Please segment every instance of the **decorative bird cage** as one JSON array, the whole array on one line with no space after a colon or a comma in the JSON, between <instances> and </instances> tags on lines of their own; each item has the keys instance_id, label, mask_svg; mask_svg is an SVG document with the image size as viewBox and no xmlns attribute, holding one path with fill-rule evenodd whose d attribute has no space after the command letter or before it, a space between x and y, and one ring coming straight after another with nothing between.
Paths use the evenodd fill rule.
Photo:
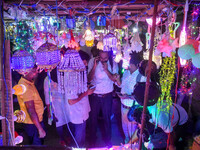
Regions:
<instances>
[{"instance_id":1,"label":"decorative bird cage","mask_svg":"<svg viewBox=\"0 0 200 150\"><path fill-rule=\"evenodd\" d=\"M72 99L78 98L77 97L78 95L86 91L87 89L87 77L85 65L84 65L78 52L77 51L72 49L67 51L66 52L58 67L58 88L60 93L65 93L66 96L71 98Z\"/></svg>"},{"instance_id":2,"label":"decorative bird cage","mask_svg":"<svg viewBox=\"0 0 200 150\"><path fill-rule=\"evenodd\" d=\"M108 33L108 34L104 36L103 41L103 46L104 44L103 51L114 51L112 52L117 51L117 37L112 33Z\"/></svg>"},{"instance_id":3,"label":"decorative bird cage","mask_svg":"<svg viewBox=\"0 0 200 150\"><path fill-rule=\"evenodd\" d=\"M30 72L33 67L34 67L35 61L34 57L29 53L25 50L20 50L16 52L15 52L13 56L12 57L12 63L11 65L13 70L17 71L18 72L23 75L25 75Z\"/></svg>"},{"instance_id":4,"label":"decorative bird cage","mask_svg":"<svg viewBox=\"0 0 200 150\"><path fill-rule=\"evenodd\" d=\"M60 49L55 45L51 43L45 42L47 43L45 43L39 47L36 51L36 60L37 64L41 69L50 70L51 70L57 66L60 61L61 58L60 53Z\"/></svg>"}]
</instances>

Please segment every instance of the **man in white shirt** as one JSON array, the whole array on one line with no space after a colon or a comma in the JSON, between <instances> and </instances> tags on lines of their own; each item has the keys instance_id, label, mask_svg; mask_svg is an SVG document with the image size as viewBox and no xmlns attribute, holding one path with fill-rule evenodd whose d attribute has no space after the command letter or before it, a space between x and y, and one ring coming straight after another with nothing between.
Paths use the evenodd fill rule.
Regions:
<instances>
[{"instance_id":1,"label":"man in white shirt","mask_svg":"<svg viewBox=\"0 0 200 150\"><path fill-rule=\"evenodd\" d=\"M121 88L121 93L119 96L121 99L121 110L122 126L125 136L125 144L127 143L131 143L131 138L134 134L136 130L137 126L134 122L130 122L127 117L127 115L132 105L138 105L136 101L133 99L129 97L133 92L134 91L134 87L137 83L138 82L144 82L146 81L146 77L141 75L138 68L138 64L139 64L141 60L139 55L136 53L135 53L131 55L130 64L127 70L125 70L125 71L121 80L121 82L119 77L118 75L117 83Z\"/></svg>"},{"instance_id":2,"label":"man in white shirt","mask_svg":"<svg viewBox=\"0 0 200 150\"><path fill-rule=\"evenodd\" d=\"M107 146L111 147L111 119L110 121L112 107L112 103L113 95L112 97L113 85L115 79L113 75L114 74L118 72L118 69L117 64L112 61L109 61L109 52L100 51L99 53L99 57L92 58L89 62L88 67L88 82L89 82L96 87L94 93L91 95L90 100L90 105L91 109L90 116L90 146L93 147L95 146L96 139L97 123L97 119L100 112L101 109L104 121L103 127L104 127L103 139Z\"/></svg>"}]
</instances>

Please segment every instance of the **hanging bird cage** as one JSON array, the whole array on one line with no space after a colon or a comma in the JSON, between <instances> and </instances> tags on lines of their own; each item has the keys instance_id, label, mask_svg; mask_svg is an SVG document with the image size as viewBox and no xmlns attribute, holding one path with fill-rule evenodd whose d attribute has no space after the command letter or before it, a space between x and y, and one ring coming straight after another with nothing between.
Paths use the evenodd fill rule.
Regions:
<instances>
[{"instance_id":1,"label":"hanging bird cage","mask_svg":"<svg viewBox=\"0 0 200 150\"><path fill-rule=\"evenodd\" d=\"M12 63L11 65L13 70L17 71L18 72L23 75L25 75L30 72L33 67L34 67L35 61L34 57L29 53L25 50L20 50L16 52L15 52L13 56L12 57Z\"/></svg>"},{"instance_id":2,"label":"hanging bird cage","mask_svg":"<svg viewBox=\"0 0 200 150\"><path fill-rule=\"evenodd\" d=\"M78 97L78 95L86 91L87 89L87 77L85 65L84 65L82 60L78 52L77 51L72 49L67 51L66 52L58 67L58 88L60 93L65 93L66 96L72 98L70 99L74 99Z\"/></svg>"},{"instance_id":3,"label":"hanging bird cage","mask_svg":"<svg viewBox=\"0 0 200 150\"><path fill-rule=\"evenodd\" d=\"M50 70L51 70L57 66L60 61L61 58L60 53L60 49L55 45L51 43L45 42L47 43L45 43L39 47L36 51L36 60L37 64L41 69Z\"/></svg>"}]
</instances>

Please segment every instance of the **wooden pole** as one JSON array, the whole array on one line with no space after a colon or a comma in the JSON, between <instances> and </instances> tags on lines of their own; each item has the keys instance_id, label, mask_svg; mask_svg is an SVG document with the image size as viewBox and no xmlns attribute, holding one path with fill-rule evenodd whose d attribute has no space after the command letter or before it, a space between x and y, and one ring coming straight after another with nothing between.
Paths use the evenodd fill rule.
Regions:
<instances>
[{"instance_id":1,"label":"wooden pole","mask_svg":"<svg viewBox=\"0 0 200 150\"><path fill-rule=\"evenodd\" d=\"M14 137L14 129L13 112L13 108L12 89L12 82L10 64L10 41L8 40L3 40L5 39L4 35L4 31L3 18L2 19L3 13L3 4L1 0L1 6L0 4L1 9L0 22L0 100L1 116L8 118L6 119L8 120L4 119L2 121L2 126L3 144L4 146L11 145L13 145L12 137Z\"/></svg>"},{"instance_id":2,"label":"wooden pole","mask_svg":"<svg viewBox=\"0 0 200 150\"><path fill-rule=\"evenodd\" d=\"M144 129L145 124L146 112L147 105L148 99L149 88L150 82L151 71L152 59L153 52L154 40L155 33L156 23L157 10L158 4L158 0L154 0L154 6L153 21L151 35L150 47L149 54L148 66L147 71L147 78L145 90L144 101L143 109L142 118L142 123L140 133L139 146L139 150L143 149L142 148L142 137Z\"/></svg>"}]
</instances>

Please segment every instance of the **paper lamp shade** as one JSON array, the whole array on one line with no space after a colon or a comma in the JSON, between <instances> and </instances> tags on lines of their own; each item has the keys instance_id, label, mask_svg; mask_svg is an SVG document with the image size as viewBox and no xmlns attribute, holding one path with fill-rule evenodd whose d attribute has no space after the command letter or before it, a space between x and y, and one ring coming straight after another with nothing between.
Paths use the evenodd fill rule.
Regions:
<instances>
[{"instance_id":1,"label":"paper lamp shade","mask_svg":"<svg viewBox=\"0 0 200 150\"><path fill-rule=\"evenodd\" d=\"M196 54L192 57L192 62L195 67L200 68L200 53Z\"/></svg>"},{"instance_id":2,"label":"paper lamp shade","mask_svg":"<svg viewBox=\"0 0 200 150\"><path fill-rule=\"evenodd\" d=\"M159 97L161 93L159 86L155 83L154 82L150 82L149 90L148 101L147 106L151 106L155 104L158 100ZM135 87L133 94L138 104L141 104L139 105L143 106L144 102L145 89L146 83L147 82L138 82Z\"/></svg>"},{"instance_id":3,"label":"paper lamp shade","mask_svg":"<svg viewBox=\"0 0 200 150\"><path fill-rule=\"evenodd\" d=\"M192 58L195 54L195 50L193 46L191 45L185 45L181 46L178 50L178 54L180 58L187 60Z\"/></svg>"},{"instance_id":4,"label":"paper lamp shade","mask_svg":"<svg viewBox=\"0 0 200 150\"><path fill-rule=\"evenodd\" d=\"M60 49L55 45L51 43L45 42L47 43L45 43L39 47L36 51L36 60L37 64L40 68L50 70L56 67L60 61L61 58L60 53Z\"/></svg>"},{"instance_id":5,"label":"paper lamp shade","mask_svg":"<svg viewBox=\"0 0 200 150\"><path fill-rule=\"evenodd\" d=\"M13 69L20 73L20 74L24 75L30 72L33 67L34 67L35 61L34 57L31 54L24 50L20 50L16 52L15 52L12 57L12 65L11 63L12 69Z\"/></svg>"}]
</instances>

